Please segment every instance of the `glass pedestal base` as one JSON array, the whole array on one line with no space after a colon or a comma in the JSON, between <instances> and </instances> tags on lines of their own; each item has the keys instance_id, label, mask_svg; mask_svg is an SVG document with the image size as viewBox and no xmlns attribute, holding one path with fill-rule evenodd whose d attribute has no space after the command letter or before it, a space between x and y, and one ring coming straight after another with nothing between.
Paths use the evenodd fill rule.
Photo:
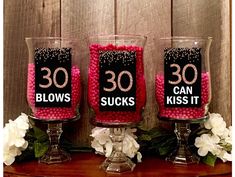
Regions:
<instances>
[{"instance_id":1,"label":"glass pedestal base","mask_svg":"<svg viewBox=\"0 0 235 177\"><path fill-rule=\"evenodd\" d=\"M185 165L199 163L200 159L200 158L195 155L193 155L190 151L185 154L185 152L179 152L180 150L175 154L172 154L166 158L166 161L169 161L173 163L174 164Z\"/></svg>"},{"instance_id":2,"label":"glass pedestal base","mask_svg":"<svg viewBox=\"0 0 235 177\"><path fill-rule=\"evenodd\" d=\"M39 160L40 163L45 163L49 164L60 163L64 162L72 160L71 159L71 158L70 154L61 149L58 146L56 147L51 146L49 149Z\"/></svg>"},{"instance_id":3,"label":"glass pedestal base","mask_svg":"<svg viewBox=\"0 0 235 177\"><path fill-rule=\"evenodd\" d=\"M170 154L166 159L168 161L170 161L175 164L180 164L185 165L190 164L199 163L199 157L198 157L192 153L188 145L188 138L191 132L189 123L175 123L175 129L174 131L177 137L177 147L176 151Z\"/></svg>"},{"instance_id":4,"label":"glass pedestal base","mask_svg":"<svg viewBox=\"0 0 235 177\"><path fill-rule=\"evenodd\" d=\"M101 168L105 171L111 173L121 173L131 171L135 168L135 164L127 157L122 153L121 153L115 152L117 153L114 153L109 157L102 163Z\"/></svg>"},{"instance_id":5,"label":"glass pedestal base","mask_svg":"<svg viewBox=\"0 0 235 177\"><path fill-rule=\"evenodd\" d=\"M125 135L125 128L110 128L110 138L112 139L113 145L113 150L110 156L104 161L100 167L105 171L109 173L120 173L133 171L133 170L135 167L135 163L132 162L122 151L123 144L123 140Z\"/></svg>"},{"instance_id":6,"label":"glass pedestal base","mask_svg":"<svg viewBox=\"0 0 235 177\"><path fill-rule=\"evenodd\" d=\"M61 135L63 132L62 128L62 124L66 122L74 121L79 119L79 117L80 116L65 120L41 120L33 117L33 119L47 124L47 131L46 131L48 135L50 143L49 147L46 153L39 159L39 163L53 164L58 163L62 163L71 160L71 158L70 154L61 149L59 145Z\"/></svg>"},{"instance_id":7,"label":"glass pedestal base","mask_svg":"<svg viewBox=\"0 0 235 177\"><path fill-rule=\"evenodd\" d=\"M171 153L166 159L166 161L169 161L173 163L173 164L184 165L199 163L200 158L196 155L192 153L190 148L188 144L188 139L191 132L190 127L190 123L199 123L204 121L208 118L206 116L205 118L194 120L176 120L165 118L160 118L160 120L171 121L173 121L175 126L174 133L176 134L177 140L177 146L176 150Z\"/></svg>"}]
</instances>

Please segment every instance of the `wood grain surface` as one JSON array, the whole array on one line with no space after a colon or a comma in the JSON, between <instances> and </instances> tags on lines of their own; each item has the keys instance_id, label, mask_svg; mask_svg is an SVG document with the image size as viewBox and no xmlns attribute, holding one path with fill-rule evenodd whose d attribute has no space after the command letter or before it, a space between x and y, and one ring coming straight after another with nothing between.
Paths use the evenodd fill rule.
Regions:
<instances>
[{"instance_id":1,"label":"wood grain surface","mask_svg":"<svg viewBox=\"0 0 235 177\"><path fill-rule=\"evenodd\" d=\"M65 125L64 130L65 134L71 139L73 143L86 146L90 144L89 136L91 128L89 121L88 108L86 99L87 83L87 71L89 55L88 44L88 36L98 34L139 34L146 35L148 38L145 48L144 56L145 64L145 74L147 81L147 103L144 113L144 123L149 129L157 124L157 120L156 116L157 110L154 93L154 84L153 79L156 60L158 53L156 49L159 46L152 39L171 35L212 36L213 40L210 56L212 80L212 102L210 108L211 112L219 112L224 116L228 124L231 124L231 74L230 27L230 21L229 0L173 0L81 0L6 0L4 3L4 122L17 117L22 112L30 113L26 98L26 85L28 57L26 42L24 41L25 37L36 36L57 36L79 38L79 49L82 66L83 97L80 111L81 113L81 118L78 122Z\"/></svg>"},{"instance_id":2,"label":"wood grain surface","mask_svg":"<svg viewBox=\"0 0 235 177\"><path fill-rule=\"evenodd\" d=\"M79 153L72 155L72 161L59 164L48 165L46 164L40 164L36 161L26 162L9 166L4 166L4 176L9 177L38 176L71 177L117 177L115 176L124 177L192 177L205 176L230 177L232 173L232 167L231 163L225 163L219 162L213 167L203 164L195 164L187 166L180 165L178 166L155 157L148 157L144 158L142 163L138 163L132 173L114 174L107 174L98 167L103 162L105 158L102 156L91 153Z\"/></svg>"},{"instance_id":3,"label":"wood grain surface","mask_svg":"<svg viewBox=\"0 0 235 177\"><path fill-rule=\"evenodd\" d=\"M139 34L147 36L147 41L144 52L144 63L145 75L147 90L147 102L144 111L144 124L147 128L151 128L156 126L157 118L157 108L155 96L154 78L155 74L157 61L158 57L158 43L154 43L154 39L157 39L161 37L171 36L171 1L169 0L148 1L138 0L123 0L117 1L116 28L117 34Z\"/></svg>"},{"instance_id":4,"label":"wood grain surface","mask_svg":"<svg viewBox=\"0 0 235 177\"><path fill-rule=\"evenodd\" d=\"M60 0L21 0L17 1L13 0L5 0L4 3L4 122L6 122L10 119L15 119L22 112L30 113L29 108L27 104L26 94L27 74L28 54L28 50L25 41L25 37L29 37L52 36L60 36Z\"/></svg>"},{"instance_id":5,"label":"wood grain surface","mask_svg":"<svg viewBox=\"0 0 235 177\"><path fill-rule=\"evenodd\" d=\"M114 34L114 1L112 0L63 0L61 2L61 33L62 37L74 37L78 38L79 47L78 48L80 55L79 54L82 65L81 70L81 75L83 87L83 96L81 102L80 108L81 118L80 120L71 124L65 125L64 131L69 138L74 142L80 145L90 145L91 124L89 122L89 116L87 100L87 78L89 58L89 42L88 38L90 35L105 34Z\"/></svg>"},{"instance_id":6,"label":"wood grain surface","mask_svg":"<svg viewBox=\"0 0 235 177\"><path fill-rule=\"evenodd\" d=\"M138 34L147 36L147 41L144 52L144 63L145 75L147 90L147 102L143 113L144 119L144 124L147 128L151 128L156 126L157 118L157 108L154 89L154 77L156 73L156 69L157 59L159 59L159 53L158 48L159 44L154 42L154 39L157 39L161 37L171 36L171 1L169 0L148 1L138 0L133 1L131 0L123 0L121 1L117 1L116 27L117 34Z\"/></svg>"},{"instance_id":7,"label":"wood grain surface","mask_svg":"<svg viewBox=\"0 0 235 177\"><path fill-rule=\"evenodd\" d=\"M231 124L232 113L231 102L231 70L230 29L230 1L228 0L174 0L172 6L173 4L173 35L180 36L209 36L213 37L210 53L210 59L212 91L212 98L210 106L210 112L216 112L221 114L229 125Z\"/></svg>"}]
</instances>

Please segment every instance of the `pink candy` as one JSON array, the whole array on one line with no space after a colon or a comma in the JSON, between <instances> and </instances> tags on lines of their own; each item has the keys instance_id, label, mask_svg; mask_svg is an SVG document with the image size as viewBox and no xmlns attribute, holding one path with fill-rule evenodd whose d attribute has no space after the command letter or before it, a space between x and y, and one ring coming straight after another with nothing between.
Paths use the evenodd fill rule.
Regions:
<instances>
[{"instance_id":1,"label":"pink candy","mask_svg":"<svg viewBox=\"0 0 235 177\"><path fill-rule=\"evenodd\" d=\"M35 68L34 64L28 64L28 73L27 92L27 96L28 102L32 110L34 116L39 119L44 119L49 120L53 119L56 120L69 119L74 117L78 114L77 111L78 104L80 103L81 90L80 79L80 72L79 67L78 69L76 65L71 68L72 88L71 86L72 94L71 107L65 108L61 107L35 107Z\"/></svg>"},{"instance_id":2,"label":"pink candy","mask_svg":"<svg viewBox=\"0 0 235 177\"><path fill-rule=\"evenodd\" d=\"M201 107L190 108L178 107L171 108L169 107L165 107L164 104L164 76L159 74L160 75L156 75L155 82L155 91L156 99L158 103L159 107L159 116L162 117L177 119L196 119L204 117L207 112L207 105L209 104L210 96L210 88L209 77L209 73L205 72L201 74Z\"/></svg>"},{"instance_id":3,"label":"pink candy","mask_svg":"<svg viewBox=\"0 0 235 177\"><path fill-rule=\"evenodd\" d=\"M143 48L136 46L115 46L111 44L106 46L102 46L97 44L90 45L90 62L88 74L88 101L90 106L95 112L95 118L96 122L112 124L113 123L137 123L142 119L141 114L142 108L144 107L146 100L146 89L144 76L143 59ZM107 111L103 112L99 111L99 50L106 51L114 50L125 51L136 51L136 72L137 70L136 77L136 112L124 111Z\"/></svg>"}]
</instances>

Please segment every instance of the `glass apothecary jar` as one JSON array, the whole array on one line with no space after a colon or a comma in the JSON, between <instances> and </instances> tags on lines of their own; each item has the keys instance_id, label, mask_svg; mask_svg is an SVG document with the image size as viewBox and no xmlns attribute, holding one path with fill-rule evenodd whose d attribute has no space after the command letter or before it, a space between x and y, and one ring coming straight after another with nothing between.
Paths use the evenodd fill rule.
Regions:
<instances>
[{"instance_id":1,"label":"glass apothecary jar","mask_svg":"<svg viewBox=\"0 0 235 177\"><path fill-rule=\"evenodd\" d=\"M135 124L142 120L142 116L141 114L146 102L146 90L144 74L143 54L146 37L135 35L103 35L99 36L94 36L90 37L90 61L88 75L88 102L90 107L94 113L91 120L92 124L103 126L116 126Z\"/></svg>"},{"instance_id":2,"label":"glass apothecary jar","mask_svg":"<svg viewBox=\"0 0 235 177\"><path fill-rule=\"evenodd\" d=\"M52 37L36 37L32 38L26 38L29 56L27 86L27 98L29 106L32 111L31 117L36 121L47 124L47 133L50 141L50 145L47 152L39 159L39 162L50 164L57 163L61 163L70 160L71 158L69 154L60 148L59 143L62 132L62 124L66 122L78 120L79 116L79 109L81 94L81 74L80 70L81 62L78 52L78 40L70 38Z\"/></svg>"},{"instance_id":3,"label":"glass apothecary jar","mask_svg":"<svg viewBox=\"0 0 235 177\"><path fill-rule=\"evenodd\" d=\"M38 119L47 120L62 120L69 119L77 117L79 113L78 109L79 107L81 94L80 67L81 62L79 56L77 48L78 46L78 41L74 39L67 38L53 37L39 37L37 38L26 38L26 42L28 47L29 59L28 68L27 91L27 97L28 103L32 111L32 116Z\"/></svg>"},{"instance_id":4,"label":"glass apothecary jar","mask_svg":"<svg viewBox=\"0 0 235 177\"><path fill-rule=\"evenodd\" d=\"M159 54L161 55L157 59L155 82L155 94L159 109L158 118L164 121L169 121L169 123L174 123L175 129L174 129L177 139L177 148L165 159L176 164L185 164L185 165L199 162L199 158L194 154L192 152L188 144L188 138L191 132L189 124L202 122L208 118L208 107L210 102L211 96L210 71L209 58L209 51L212 39L210 37L206 38L196 37L170 37L168 38L162 38L156 41L160 47Z\"/></svg>"},{"instance_id":5,"label":"glass apothecary jar","mask_svg":"<svg viewBox=\"0 0 235 177\"><path fill-rule=\"evenodd\" d=\"M155 94L159 109L159 114L157 115L161 118L177 119L182 120L200 119L206 117L208 112L208 108L211 98L210 70L209 61L209 53L210 45L212 40L211 38L189 37L171 37L167 38L162 38L157 41L160 46L160 56L157 60L155 80Z\"/></svg>"},{"instance_id":6,"label":"glass apothecary jar","mask_svg":"<svg viewBox=\"0 0 235 177\"><path fill-rule=\"evenodd\" d=\"M113 150L110 157L105 160L101 166L106 172L117 173L132 171L136 165L122 152L123 141L126 127L130 126L134 126L142 120L142 111L145 105L146 99L146 90L144 74L143 54L146 37L137 35L100 35L98 36L94 36L90 38L90 61L88 75L88 102L92 113L91 116L91 124L102 127L110 127L110 138L113 144Z\"/></svg>"}]
</instances>

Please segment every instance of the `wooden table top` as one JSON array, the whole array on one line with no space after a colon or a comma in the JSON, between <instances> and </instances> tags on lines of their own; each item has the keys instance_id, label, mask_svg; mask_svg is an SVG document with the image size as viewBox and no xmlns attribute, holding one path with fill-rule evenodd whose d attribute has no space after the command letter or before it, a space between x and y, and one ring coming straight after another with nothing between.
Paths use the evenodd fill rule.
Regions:
<instances>
[{"instance_id":1,"label":"wooden table top","mask_svg":"<svg viewBox=\"0 0 235 177\"><path fill-rule=\"evenodd\" d=\"M35 161L16 163L10 166L4 166L4 177L12 177L35 176L39 177L43 176L68 177L72 176L81 177L110 177L118 175L112 174L107 174L98 167L104 161L105 157L91 153L77 153L72 155L72 160L61 164L55 164L49 165L45 164L41 164ZM213 167L208 166L204 164L198 164L186 166L177 166L156 157L145 157L142 163L138 163L136 167L133 172L124 173L118 176L122 177L128 176L129 177L172 177L170 176L179 177L183 177L208 176L227 177L231 176L232 172L232 167L231 163L225 163L219 162Z\"/></svg>"}]
</instances>

